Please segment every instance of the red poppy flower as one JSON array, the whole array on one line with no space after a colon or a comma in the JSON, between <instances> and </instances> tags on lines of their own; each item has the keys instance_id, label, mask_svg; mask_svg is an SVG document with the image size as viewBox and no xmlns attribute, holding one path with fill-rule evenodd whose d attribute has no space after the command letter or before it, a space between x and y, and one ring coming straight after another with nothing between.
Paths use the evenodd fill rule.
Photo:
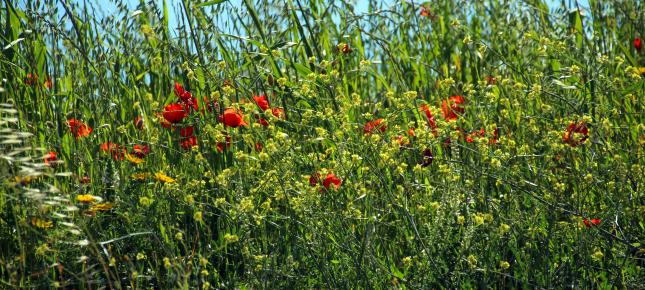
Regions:
<instances>
[{"instance_id":1,"label":"red poppy flower","mask_svg":"<svg viewBox=\"0 0 645 290\"><path fill-rule=\"evenodd\" d=\"M348 44L344 43L346 44L343 44L341 48L341 52L346 55L352 52L353 51Z\"/></svg>"},{"instance_id":2,"label":"red poppy flower","mask_svg":"<svg viewBox=\"0 0 645 290\"><path fill-rule=\"evenodd\" d=\"M317 185L321 177L320 173L316 172L317 173L312 174L309 179L309 182L312 187Z\"/></svg>"},{"instance_id":3,"label":"red poppy flower","mask_svg":"<svg viewBox=\"0 0 645 290\"><path fill-rule=\"evenodd\" d=\"M81 184L89 184L91 181L90 177L86 175L82 177L80 181Z\"/></svg>"},{"instance_id":4,"label":"red poppy flower","mask_svg":"<svg viewBox=\"0 0 645 290\"><path fill-rule=\"evenodd\" d=\"M405 146L409 144L410 142L409 140L405 141L404 142L404 137L401 135L400 134L397 138L398 142L400 146ZM415 137L414 128L412 127L408 129L407 132L410 138Z\"/></svg>"},{"instance_id":5,"label":"red poppy flower","mask_svg":"<svg viewBox=\"0 0 645 290\"><path fill-rule=\"evenodd\" d=\"M425 112L425 114L428 120L428 123L432 129L433 135L437 136L437 127L436 122L433 115L432 114L430 108L425 104L421 106L420 109Z\"/></svg>"},{"instance_id":6,"label":"red poppy flower","mask_svg":"<svg viewBox=\"0 0 645 290\"><path fill-rule=\"evenodd\" d=\"M323 186L328 189L330 189L332 185L333 185L335 189L338 189L340 186L342 181L338 178L333 173L329 173L323 181Z\"/></svg>"},{"instance_id":7,"label":"red poppy flower","mask_svg":"<svg viewBox=\"0 0 645 290\"><path fill-rule=\"evenodd\" d=\"M493 132L493 137L489 139L489 144L497 144L499 135L499 128L495 128L495 130Z\"/></svg>"},{"instance_id":8,"label":"red poppy flower","mask_svg":"<svg viewBox=\"0 0 645 290\"><path fill-rule=\"evenodd\" d=\"M281 119L285 119L286 115L285 114L284 109L280 108L272 108L271 110L273 115L277 118Z\"/></svg>"},{"instance_id":9,"label":"red poppy flower","mask_svg":"<svg viewBox=\"0 0 645 290\"><path fill-rule=\"evenodd\" d=\"M570 145L570 146L575 147L580 144L586 141L588 137L588 128L584 122L579 122L577 123L570 123L568 129L563 136L563 142ZM574 136L576 133L582 135L580 139L576 140Z\"/></svg>"},{"instance_id":10,"label":"red poppy flower","mask_svg":"<svg viewBox=\"0 0 645 290\"><path fill-rule=\"evenodd\" d=\"M132 154L139 158L143 158L147 156L149 154L150 150L148 145L141 145L137 144L133 146Z\"/></svg>"},{"instance_id":11,"label":"red poppy flower","mask_svg":"<svg viewBox=\"0 0 645 290\"><path fill-rule=\"evenodd\" d=\"M490 75L487 75L486 78L487 85L495 85L497 81L496 78Z\"/></svg>"},{"instance_id":12,"label":"red poppy flower","mask_svg":"<svg viewBox=\"0 0 645 290\"><path fill-rule=\"evenodd\" d=\"M45 79L44 86L48 89L52 89L53 85L52 78L49 76Z\"/></svg>"},{"instance_id":13,"label":"red poppy flower","mask_svg":"<svg viewBox=\"0 0 645 290\"><path fill-rule=\"evenodd\" d=\"M422 154L422 159L420 162L420 163L422 167L426 167L432 164L434 158L431 150L428 148L429 149L425 149Z\"/></svg>"},{"instance_id":14,"label":"red poppy flower","mask_svg":"<svg viewBox=\"0 0 645 290\"><path fill-rule=\"evenodd\" d=\"M387 128L386 124L382 124L383 120L384 119L380 118L373 121L370 121L365 124L364 129L364 133L366 134L370 134L374 132L375 130L379 130L381 133L385 132L386 128Z\"/></svg>"},{"instance_id":15,"label":"red poppy flower","mask_svg":"<svg viewBox=\"0 0 645 290\"><path fill-rule=\"evenodd\" d=\"M257 152L261 152L263 148L263 147L262 143L258 142L256 142L255 145L255 149Z\"/></svg>"},{"instance_id":16,"label":"red poppy flower","mask_svg":"<svg viewBox=\"0 0 645 290\"><path fill-rule=\"evenodd\" d=\"M187 102L192 99L193 99L192 94L184 89L182 85L177 82L175 82L175 95L183 102Z\"/></svg>"},{"instance_id":17,"label":"red poppy flower","mask_svg":"<svg viewBox=\"0 0 645 290\"><path fill-rule=\"evenodd\" d=\"M586 219L583 219L583 222L587 228L590 228L592 223L594 225L598 225L602 222L601 219L591 219L590 221Z\"/></svg>"},{"instance_id":18,"label":"red poppy flower","mask_svg":"<svg viewBox=\"0 0 645 290\"><path fill-rule=\"evenodd\" d=\"M231 144L231 137L227 135L225 138L225 143L221 142L218 142L216 146L219 153L223 153L225 148L224 147L225 145L226 149L230 148Z\"/></svg>"},{"instance_id":19,"label":"red poppy flower","mask_svg":"<svg viewBox=\"0 0 645 290\"><path fill-rule=\"evenodd\" d=\"M245 126L249 125L243 120L243 115L235 110L231 108L227 108L224 112L224 114L220 116L220 122L222 122L227 126L235 128L241 126Z\"/></svg>"},{"instance_id":20,"label":"red poppy flower","mask_svg":"<svg viewBox=\"0 0 645 290\"><path fill-rule=\"evenodd\" d=\"M35 84L38 83L38 76L36 74L28 73L27 74L25 80L25 84L30 86Z\"/></svg>"},{"instance_id":21,"label":"red poppy flower","mask_svg":"<svg viewBox=\"0 0 645 290\"><path fill-rule=\"evenodd\" d=\"M262 111L265 111L270 108L269 103L266 96L265 95L261 95L259 96L253 96L253 98Z\"/></svg>"},{"instance_id":22,"label":"red poppy flower","mask_svg":"<svg viewBox=\"0 0 645 290\"><path fill-rule=\"evenodd\" d=\"M143 120L140 116L136 116L133 121L134 127L140 130L143 130L144 128L144 124Z\"/></svg>"},{"instance_id":23,"label":"red poppy flower","mask_svg":"<svg viewBox=\"0 0 645 290\"><path fill-rule=\"evenodd\" d=\"M180 144L181 148L185 150L189 150L193 148L191 147L197 146L197 138L194 136L189 136L191 137L183 138L180 140Z\"/></svg>"},{"instance_id":24,"label":"red poppy flower","mask_svg":"<svg viewBox=\"0 0 645 290\"><path fill-rule=\"evenodd\" d=\"M638 37L633 40L633 45L635 49L639 52L641 51L642 47L642 40Z\"/></svg>"},{"instance_id":25,"label":"red poppy flower","mask_svg":"<svg viewBox=\"0 0 645 290\"><path fill-rule=\"evenodd\" d=\"M193 126L189 126L180 129L179 133L181 137L188 137L193 136L194 132L194 128Z\"/></svg>"},{"instance_id":26,"label":"red poppy flower","mask_svg":"<svg viewBox=\"0 0 645 290\"><path fill-rule=\"evenodd\" d=\"M171 123L178 123L182 121L187 115L187 113L185 109L181 104L177 103L172 103L164 107L163 115L164 119Z\"/></svg>"},{"instance_id":27,"label":"red poppy flower","mask_svg":"<svg viewBox=\"0 0 645 290\"><path fill-rule=\"evenodd\" d=\"M68 120L68 123L73 136L76 138L83 137L88 137L90 133L91 133L93 129L82 122L73 118Z\"/></svg>"},{"instance_id":28,"label":"red poppy flower","mask_svg":"<svg viewBox=\"0 0 645 290\"><path fill-rule=\"evenodd\" d=\"M184 108L186 112L195 112L199 111L198 103L196 98L192 97L191 97L183 101L183 99L180 103L184 105Z\"/></svg>"},{"instance_id":29,"label":"red poppy flower","mask_svg":"<svg viewBox=\"0 0 645 290\"><path fill-rule=\"evenodd\" d=\"M57 161L57 153L53 151L49 152L44 156L44 162L46 166L48 166L52 165L53 162Z\"/></svg>"},{"instance_id":30,"label":"red poppy flower","mask_svg":"<svg viewBox=\"0 0 645 290\"><path fill-rule=\"evenodd\" d=\"M125 153L125 149L121 146L117 144L110 142L105 142L100 145L100 150L105 153L108 153L112 155L113 159L118 160L123 160L124 158Z\"/></svg>"},{"instance_id":31,"label":"red poppy flower","mask_svg":"<svg viewBox=\"0 0 645 290\"><path fill-rule=\"evenodd\" d=\"M453 96L448 99L443 101L441 109L444 117L447 121L451 121L455 120L459 117L458 113L462 115L465 111L463 104L465 103L465 99L461 96Z\"/></svg>"},{"instance_id":32,"label":"red poppy flower","mask_svg":"<svg viewBox=\"0 0 645 290\"><path fill-rule=\"evenodd\" d=\"M482 128L478 131L476 131L472 132L466 136L466 142L471 143L472 143L476 140L473 138L481 138L485 137L485 132L484 128Z\"/></svg>"},{"instance_id":33,"label":"red poppy flower","mask_svg":"<svg viewBox=\"0 0 645 290\"><path fill-rule=\"evenodd\" d=\"M265 127L268 127L269 125L268 121L265 119L258 116L257 119L259 124L260 124Z\"/></svg>"}]
</instances>

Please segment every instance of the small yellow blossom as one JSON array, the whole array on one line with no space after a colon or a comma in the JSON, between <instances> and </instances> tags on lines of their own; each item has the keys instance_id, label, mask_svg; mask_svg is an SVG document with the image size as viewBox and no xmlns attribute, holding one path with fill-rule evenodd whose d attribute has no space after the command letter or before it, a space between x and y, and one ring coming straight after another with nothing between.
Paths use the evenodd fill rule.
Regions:
<instances>
[{"instance_id":1,"label":"small yellow blossom","mask_svg":"<svg viewBox=\"0 0 645 290\"><path fill-rule=\"evenodd\" d=\"M154 177L155 179L155 180L166 183L175 183L176 181L176 180L166 175L161 172L157 172Z\"/></svg>"},{"instance_id":2,"label":"small yellow blossom","mask_svg":"<svg viewBox=\"0 0 645 290\"><path fill-rule=\"evenodd\" d=\"M31 219L31 224L36 227L39 228L45 229L53 227L53 223L52 221L40 218L35 217Z\"/></svg>"},{"instance_id":3,"label":"small yellow blossom","mask_svg":"<svg viewBox=\"0 0 645 290\"><path fill-rule=\"evenodd\" d=\"M87 204L97 201L97 198L94 196L87 194L83 194L81 195L77 195L76 200L79 202Z\"/></svg>"},{"instance_id":4,"label":"small yellow blossom","mask_svg":"<svg viewBox=\"0 0 645 290\"><path fill-rule=\"evenodd\" d=\"M91 207L90 210L95 212L98 211L107 211L112 209L113 207L114 206L110 203L99 203L101 204L96 204Z\"/></svg>"}]
</instances>

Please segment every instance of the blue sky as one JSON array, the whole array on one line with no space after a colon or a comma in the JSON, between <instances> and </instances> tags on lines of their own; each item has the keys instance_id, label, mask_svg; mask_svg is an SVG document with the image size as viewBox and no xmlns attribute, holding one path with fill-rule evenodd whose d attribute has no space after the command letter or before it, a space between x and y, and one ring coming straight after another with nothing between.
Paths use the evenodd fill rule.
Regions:
<instances>
[{"instance_id":1,"label":"blue sky","mask_svg":"<svg viewBox=\"0 0 645 290\"><path fill-rule=\"evenodd\" d=\"M177 0L167 0L169 11L169 26L174 30L178 25L177 15L176 11L180 11L181 7L181 2ZM101 5L95 5L98 10L98 15L113 15L117 10L116 6L110 0L95 0L94 3L98 3ZM349 1L354 3L355 13L358 14L367 12L368 6L368 0L355 0L353 1ZM138 0L121 0L128 6L128 10L135 11L137 6L141 1ZM589 0L565 0L568 6L570 1L572 4L577 2L583 9L589 7ZM230 0L219 5L231 5L234 7L243 7L243 0ZM559 6L560 0L546 0L547 4L552 7ZM408 0L381 0L381 2L388 6L399 1L410 1ZM83 1L70 0L69 3L78 3L82 5ZM156 0L161 8L163 0ZM205 0L192 0L198 2L207 1ZM425 1L415 1L414 2L422 3Z\"/></svg>"},{"instance_id":2,"label":"blue sky","mask_svg":"<svg viewBox=\"0 0 645 290\"><path fill-rule=\"evenodd\" d=\"M181 11L181 1L177 0L165 0L168 5L169 15L168 23L170 27L171 34L175 33L179 23L177 16L182 14L177 11ZM95 13L99 17L107 15L116 15L117 9L112 0L89 0L96 9ZM369 2L366 0L350 0L354 5L354 13L359 14L367 12ZM134 12L141 0L122 0L130 13ZM416 3L422 3L427 0L380 0L385 6L396 5L396 3L406 1L406 2L413 1ZM229 5L232 7L242 9L244 0L230 0L218 5ZM567 5L575 5L575 1L584 9L589 7L589 0L566 0ZM552 8L559 6L561 0L546 0L547 4ZM77 3L82 6L85 1L77 0L68 0L67 3ZM163 4L163 0L154 0L161 8ZM231 27L221 27L223 31L229 33L233 31L226 31ZM202 2L207 0L190 0L196 3ZM330 0L334 2L339 0ZM473 2L478 0L469 0ZM60 7L61 12L64 9Z\"/></svg>"}]
</instances>

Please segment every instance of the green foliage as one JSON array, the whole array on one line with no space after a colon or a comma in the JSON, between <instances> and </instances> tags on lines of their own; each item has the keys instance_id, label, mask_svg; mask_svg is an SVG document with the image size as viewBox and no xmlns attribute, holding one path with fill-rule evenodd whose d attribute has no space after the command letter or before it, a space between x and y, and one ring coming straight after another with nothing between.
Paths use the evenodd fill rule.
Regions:
<instances>
[{"instance_id":1,"label":"green foliage","mask_svg":"<svg viewBox=\"0 0 645 290\"><path fill-rule=\"evenodd\" d=\"M95 13L103 1L29 1L0 3L0 79L0 283L6 288L233 288L240 289L381 288L642 288L645 228L643 148L645 144L643 106L645 53L633 41L645 35L642 1L590 1L590 7L547 5L545 1L403 1L390 5L370 0L366 13L358 13L347 1L140 1L136 7L114 0L117 11L107 16ZM266 97L268 110L261 109L260 94ZM171 27L171 13L176 13L177 27ZM182 120L169 125L172 115ZM167 109L174 103L184 109Z\"/></svg>"}]
</instances>

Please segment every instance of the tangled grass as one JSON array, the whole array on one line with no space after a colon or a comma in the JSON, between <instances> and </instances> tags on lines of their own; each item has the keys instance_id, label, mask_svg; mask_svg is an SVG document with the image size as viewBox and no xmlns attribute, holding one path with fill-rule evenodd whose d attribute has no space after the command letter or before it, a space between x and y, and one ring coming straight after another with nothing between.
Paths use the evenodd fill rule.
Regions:
<instances>
[{"instance_id":1,"label":"tangled grass","mask_svg":"<svg viewBox=\"0 0 645 290\"><path fill-rule=\"evenodd\" d=\"M0 59L0 282L3 288L157 288L313 289L322 288L643 288L644 237L643 106L645 53L642 49L645 9L641 1L590 1L586 7L575 1L401 1L384 4L371 0L362 14L349 1L142 1L137 4L111 0L117 11L102 15L103 1L22 1L1 3L2 52Z\"/></svg>"}]
</instances>

